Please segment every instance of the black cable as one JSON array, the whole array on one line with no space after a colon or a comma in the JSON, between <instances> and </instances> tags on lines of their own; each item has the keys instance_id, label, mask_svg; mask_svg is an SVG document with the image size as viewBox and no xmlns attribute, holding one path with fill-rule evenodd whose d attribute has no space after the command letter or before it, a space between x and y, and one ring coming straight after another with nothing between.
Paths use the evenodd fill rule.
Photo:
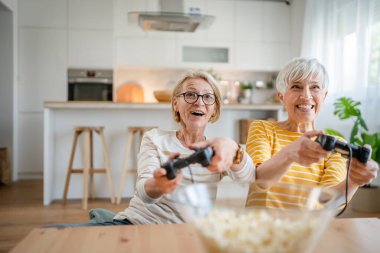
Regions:
<instances>
[{"instance_id":1,"label":"black cable","mask_svg":"<svg viewBox=\"0 0 380 253\"><path fill-rule=\"evenodd\" d=\"M343 209L335 216L337 216L341 215L346 209L346 208L348 204L348 185L350 170L352 158L352 150L350 145L347 145L349 151L349 155L347 167L346 181L345 186L345 201Z\"/></svg>"},{"instance_id":2,"label":"black cable","mask_svg":"<svg viewBox=\"0 0 380 253\"><path fill-rule=\"evenodd\" d=\"M194 183L194 181L192 171L190 165L187 166L187 167L190 173L191 181L193 185Z\"/></svg>"}]
</instances>

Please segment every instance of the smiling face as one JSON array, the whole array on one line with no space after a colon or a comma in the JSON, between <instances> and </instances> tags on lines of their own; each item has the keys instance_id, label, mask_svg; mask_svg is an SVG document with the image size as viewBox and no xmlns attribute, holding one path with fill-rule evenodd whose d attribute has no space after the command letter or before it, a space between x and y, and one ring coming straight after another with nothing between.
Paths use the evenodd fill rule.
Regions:
<instances>
[{"instance_id":1,"label":"smiling face","mask_svg":"<svg viewBox=\"0 0 380 253\"><path fill-rule=\"evenodd\" d=\"M288 120L292 123L297 125L300 124L306 124L310 123L313 124L322 106L324 101L327 94L327 90L323 88L323 82L321 78L317 77L311 77L306 80L292 81L287 85L286 90L284 95L280 91L278 95L288 113Z\"/></svg>"},{"instance_id":2,"label":"smiling face","mask_svg":"<svg viewBox=\"0 0 380 253\"><path fill-rule=\"evenodd\" d=\"M180 121L186 128L193 129L201 128L204 129L210 120L210 119L216 112L216 104L207 105L203 102L202 97L198 97L198 99L193 105L185 101L184 95L178 95L187 92L193 92L199 95L210 94L214 95L214 92L211 86L208 82L201 78L189 78L182 84L182 89L177 96L173 97L173 107L175 111L179 113L180 117Z\"/></svg>"}]
</instances>

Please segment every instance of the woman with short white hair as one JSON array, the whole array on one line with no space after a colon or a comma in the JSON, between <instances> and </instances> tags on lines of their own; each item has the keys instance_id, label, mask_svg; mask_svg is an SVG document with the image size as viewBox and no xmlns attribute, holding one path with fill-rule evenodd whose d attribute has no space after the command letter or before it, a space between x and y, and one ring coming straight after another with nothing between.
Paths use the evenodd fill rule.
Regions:
<instances>
[{"instance_id":1,"label":"woman with short white hair","mask_svg":"<svg viewBox=\"0 0 380 253\"><path fill-rule=\"evenodd\" d=\"M315 128L315 121L328 93L328 75L323 65L313 58L294 58L279 72L276 82L277 94L288 114L288 118L284 121L278 122L272 122L261 120L256 120L251 123L248 135L246 149L256 166L256 180L269 180L309 185L330 187L344 193L346 192L346 160L338 153L331 153L324 150L320 144L314 141L317 136L324 132ZM299 194L293 194L277 188L273 188L263 194L251 189L247 201L247 206L263 205L277 207L291 207L303 197ZM378 167L377 163L371 160L364 164L353 158L349 175L348 190L348 200L352 197L359 186L369 183L377 176Z\"/></svg>"}]
</instances>

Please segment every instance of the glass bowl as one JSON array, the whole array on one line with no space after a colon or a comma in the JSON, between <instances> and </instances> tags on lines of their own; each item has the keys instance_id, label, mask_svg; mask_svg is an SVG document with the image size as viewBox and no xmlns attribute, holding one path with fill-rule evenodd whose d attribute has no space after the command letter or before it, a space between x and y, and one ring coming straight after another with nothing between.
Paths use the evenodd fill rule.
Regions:
<instances>
[{"instance_id":1,"label":"glass bowl","mask_svg":"<svg viewBox=\"0 0 380 253\"><path fill-rule=\"evenodd\" d=\"M311 252L330 223L336 212L338 193L330 189L299 184L258 181L250 184L233 182L226 186L215 184L193 184L180 188L169 196L180 211L184 221L192 224L208 252L259 252L272 253L289 252L293 253L302 252ZM248 194L251 201L246 201ZM273 195L274 188L278 193ZM281 202L276 201L276 196Z\"/></svg>"}]
</instances>

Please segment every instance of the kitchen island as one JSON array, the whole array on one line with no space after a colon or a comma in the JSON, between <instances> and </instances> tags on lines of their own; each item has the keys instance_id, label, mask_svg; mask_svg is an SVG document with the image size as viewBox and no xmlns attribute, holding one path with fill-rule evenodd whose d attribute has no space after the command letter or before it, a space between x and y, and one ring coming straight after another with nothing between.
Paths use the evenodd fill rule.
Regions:
<instances>
[{"instance_id":1,"label":"kitchen island","mask_svg":"<svg viewBox=\"0 0 380 253\"><path fill-rule=\"evenodd\" d=\"M127 128L131 126L151 126L171 130L177 129L177 125L171 117L171 105L167 103L153 103L135 104L104 102L45 102L44 109L44 205L49 205L53 200L62 198L66 174L69 161L75 126L104 126L105 135L110 157L110 165L115 191L118 189L119 179L127 141ZM220 136L225 136L239 140L239 119L250 119L255 118L260 119L269 118L282 119L284 113L280 104L243 105L238 104L222 106L221 118L215 123L209 125L205 134L209 138ZM71 178L68 199L80 199L82 195L82 175L75 175ZM95 197L109 197L105 176L95 176ZM99 140L95 134L94 139L94 167L102 167L102 158ZM123 197L129 197L133 195L134 189L134 176L130 175L127 179ZM81 151L79 147L73 164L77 168L82 167ZM136 152L140 144L135 143Z\"/></svg>"}]
</instances>

